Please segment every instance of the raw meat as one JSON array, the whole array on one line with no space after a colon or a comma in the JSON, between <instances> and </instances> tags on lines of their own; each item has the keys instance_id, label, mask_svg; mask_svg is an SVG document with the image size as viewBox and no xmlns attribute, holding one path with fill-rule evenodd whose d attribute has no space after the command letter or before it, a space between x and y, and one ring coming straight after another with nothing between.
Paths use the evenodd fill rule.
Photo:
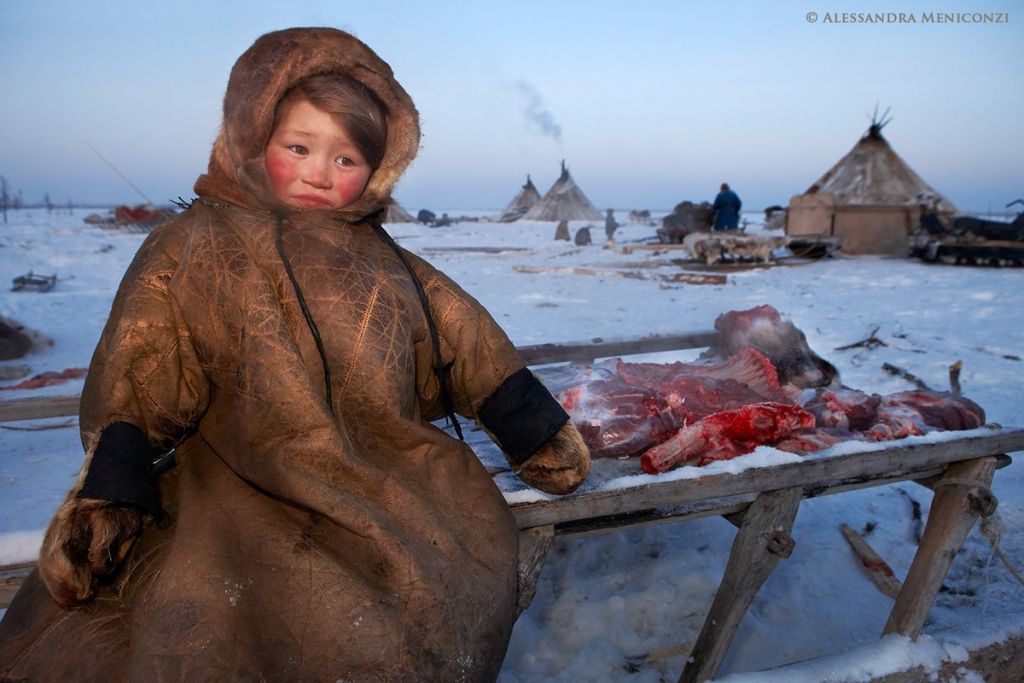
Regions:
<instances>
[{"instance_id":1,"label":"raw meat","mask_svg":"<svg viewBox=\"0 0 1024 683\"><path fill-rule=\"evenodd\" d=\"M538 371L539 376L565 408L595 457L626 457L643 453L640 464L647 473L662 472L681 463L702 464L747 453L762 444L797 453L813 452L847 440L888 441L940 429L969 429L984 425L984 412L976 403L955 394L917 390L882 397L840 385L836 369L811 351L802 332L767 305L744 311L724 313L715 320L719 341L696 363L628 363L616 358L596 364L576 364Z\"/></svg>"},{"instance_id":2,"label":"raw meat","mask_svg":"<svg viewBox=\"0 0 1024 683\"><path fill-rule=\"evenodd\" d=\"M799 394L793 387L780 385L775 367L767 357L753 348L745 348L725 360L690 363L679 362L668 364L632 363L618 362L617 372L625 381L651 388L662 395L682 421L694 421L719 410L760 402L793 402Z\"/></svg>"},{"instance_id":3,"label":"raw meat","mask_svg":"<svg viewBox=\"0 0 1024 683\"><path fill-rule=\"evenodd\" d=\"M652 445L663 441L676 432L682 423L677 420L664 399L648 388L627 383L617 376L590 380L557 393L556 397L568 413L573 423L579 430L593 457L626 457L640 452Z\"/></svg>"},{"instance_id":4,"label":"raw meat","mask_svg":"<svg viewBox=\"0 0 1024 683\"><path fill-rule=\"evenodd\" d=\"M577 364L539 371L538 375L562 404L581 433L593 457L627 457L638 453L669 438L683 426L717 413L759 403L794 403L800 390L780 385L773 365L764 355L753 349L745 349L726 360L667 364L627 363L617 359L593 365Z\"/></svg>"},{"instance_id":5,"label":"raw meat","mask_svg":"<svg viewBox=\"0 0 1024 683\"><path fill-rule=\"evenodd\" d=\"M858 440L862 441L866 439L862 434L839 428L816 427L816 428L794 430L789 436L775 444L774 448L788 452L803 454L820 450L830 447L842 441Z\"/></svg>"},{"instance_id":6,"label":"raw meat","mask_svg":"<svg viewBox=\"0 0 1024 683\"><path fill-rule=\"evenodd\" d=\"M641 457L641 465L644 471L651 474L663 472L686 461L700 466L716 460L723 460L753 451L759 445L776 443L791 434L794 430L814 427L814 417L799 406L773 403L759 403L716 413L683 428L672 438L646 451Z\"/></svg>"},{"instance_id":7,"label":"raw meat","mask_svg":"<svg viewBox=\"0 0 1024 683\"><path fill-rule=\"evenodd\" d=\"M33 376L14 385L4 386L0 387L0 390L12 390L35 389L60 384L69 380L84 377L87 373L87 368L69 368L59 372L55 371L46 371Z\"/></svg>"},{"instance_id":8,"label":"raw meat","mask_svg":"<svg viewBox=\"0 0 1024 683\"><path fill-rule=\"evenodd\" d=\"M882 411L890 411L898 407L906 409L914 416L915 422L923 431L942 430L963 430L976 428L985 424L985 412L979 405L965 397L946 392L936 392L924 390L914 390L888 395L882 400Z\"/></svg>"},{"instance_id":9,"label":"raw meat","mask_svg":"<svg viewBox=\"0 0 1024 683\"><path fill-rule=\"evenodd\" d=\"M859 390L844 387L837 389L817 389L802 405L815 416L817 427L836 428L846 430L867 430L876 420L879 408L882 402L881 396L874 394L869 395Z\"/></svg>"},{"instance_id":10,"label":"raw meat","mask_svg":"<svg viewBox=\"0 0 1024 683\"><path fill-rule=\"evenodd\" d=\"M709 349L708 356L728 357L745 348L757 349L771 360L777 371L780 383L789 383L801 388L839 385L839 374L835 367L813 352L809 347L804 333L789 321L783 321L777 310L767 304L745 311L731 311L718 316L714 325L719 334L719 341Z\"/></svg>"},{"instance_id":11,"label":"raw meat","mask_svg":"<svg viewBox=\"0 0 1024 683\"><path fill-rule=\"evenodd\" d=\"M804 403L804 407L816 417L816 429L796 432L775 446L781 450L806 453L826 448L844 440L889 441L922 434L937 430L960 430L978 428L986 422L983 409L971 400L954 394L921 390L902 392L883 397L850 389L844 388L839 390L818 390Z\"/></svg>"}]
</instances>

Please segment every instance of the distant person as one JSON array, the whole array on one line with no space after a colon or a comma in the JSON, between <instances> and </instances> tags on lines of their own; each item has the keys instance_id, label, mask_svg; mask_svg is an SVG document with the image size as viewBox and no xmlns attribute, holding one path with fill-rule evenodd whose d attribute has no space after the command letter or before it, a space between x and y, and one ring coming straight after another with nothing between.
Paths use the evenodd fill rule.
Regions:
<instances>
[{"instance_id":1,"label":"distant person","mask_svg":"<svg viewBox=\"0 0 1024 683\"><path fill-rule=\"evenodd\" d=\"M713 209L715 217L712 229L713 231L738 229L740 211L743 204L739 197L730 187L727 183L721 183L721 190L716 197L713 204Z\"/></svg>"},{"instance_id":2,"label":"distant person","mask_svg":"<svg viewBox=\"0 0 1024 683\"><path fill-rule=\"evenodd\" d=\"M920 204L920 229L931 235L943 235L946 231L940 220L938 213L934 206L927 204Z\"/></svg>"},{"instance_id":3,"label":"distant person","mask_svg":"<svg viewBox=\"0 0 1024 683\"><path fill-rule=\"evenodd\" d=\"M561 220L557 225L554 240L563 240L568 241L571 239L567 220Z\"/></svg>"},{"instance_id":4,"label":"distant person","mask_svg":"<svg viewBox=\"0 0 1024 683\"><path fill-rule=\"evenodd\" d=\"M573 240L577 246L584 246L593 244L590 232L590 226L585 226L578 229Z\"/></svg>"},{"instance_id":5,"label":"distant person","mask_svg":"<svg viewBox=\"0 0 1024 683\"><path fill-rule=\"evenodd\" d=\"M615 232L619 224L616 221L613 214L613 209L608 208L606 213L605 224L606 237L608 241L613 241Z\"/></svg>"}]
</instances>

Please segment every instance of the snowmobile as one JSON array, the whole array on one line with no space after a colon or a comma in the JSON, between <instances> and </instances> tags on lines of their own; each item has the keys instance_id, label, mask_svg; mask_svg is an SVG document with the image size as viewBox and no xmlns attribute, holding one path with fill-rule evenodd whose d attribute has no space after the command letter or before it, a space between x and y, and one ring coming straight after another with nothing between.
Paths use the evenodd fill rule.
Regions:
<instances>
[{"instance_id":1,"label":"snowmobile","mask_svg":"<svg viewBox=\"0 0 1024 683\"><path fill-rule=\"evenodd\" d=\"M920 227L909 235L910 256L919 258L925 262L999 266L1024 266L1024 210L1010 223L968 216L957 216L949 227L943 224L935 213L925 213L921 216ZM1008 209L1016 204L1024 205L1024 200L1018 199L1006 205Z\"/></svg>"}]
</instances>

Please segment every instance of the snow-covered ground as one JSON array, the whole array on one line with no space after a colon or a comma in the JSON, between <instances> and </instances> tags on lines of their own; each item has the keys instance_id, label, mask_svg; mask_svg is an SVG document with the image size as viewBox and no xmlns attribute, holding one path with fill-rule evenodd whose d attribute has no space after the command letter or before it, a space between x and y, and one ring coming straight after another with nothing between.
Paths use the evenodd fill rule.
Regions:
<instances>
[{"instance_id":1,"label":"snow-covered ground","mask_svg":"<svg viewBox=\"0 0 1024 683\"><path fill-rule=\"evenodd\" d=\"M1024 270L926 265L917 261L877 257L843 257L796 266L737 270L721 285L676 284L661 276L679 272L678 254L628 248L654 236L654 227L630 223L620 211L616 248L603 249L603 223L594 224L592 247L553 241L554 223L465 223L441 229L399 223L388 228L398 241L442 268L489 309L518 345L709 329L719 313L770 303L804 331L812 348L839 368L845 385L884 394L912 387L881 369L884 361L906 369L937 389L947 387L948 365L963 360L962 391L985 408L990 422L1019 426L1024 377ZM908 483L806 500L792 532L797 544L792 557L780 563L751 606L719 675L727 681L854 681L913 663L934 670L942 660L961 660L966 649L1024 632L1024 592L975 528L954 564L917 644L901 638L878 639L892 602L867 580L838 529L841 522L863 531L872 545L903 577L915 551L913 505L928 509L930 491ZM535 681L674 681L698 632L725 565L735 529L724 519L710 518L556 542L541 575L535 600L517 623L500 680L504 683ZM29 364L33 373L87 366L120 277L143 237L84 225L82 212L49 215L43 210L14 212L0 229L0 279L32 271L60 278L53 292L3 292L0 313L50 336L53 346L2 366ZM82 458L76 430L71 426L41 431L0 430L0 564L32 560L47 520L71 483ZM997 474L994 487L1003 528L1001 547L1019 568L1024 566L1024 474L1016 464ZM0 391L0 400L78 392L82 381L32 391ZM832 657L775 673L742 674L825 655ZM886 345L835 350L868 337L872 332ZM6 428L61 424L64 417L7 424ZM693 358L690 352L646 357L661 361ZM746 214L753 231L759 230L759 214ZM451 216L482 212L448 211Z\"/></svg>"}]
</instances>

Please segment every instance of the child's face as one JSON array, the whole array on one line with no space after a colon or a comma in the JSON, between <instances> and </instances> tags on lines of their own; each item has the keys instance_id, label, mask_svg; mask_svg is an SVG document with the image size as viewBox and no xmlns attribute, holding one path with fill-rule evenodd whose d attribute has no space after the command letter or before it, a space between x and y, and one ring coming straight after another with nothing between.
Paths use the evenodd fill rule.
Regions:
<instances>
[{"instance_id":1,"label":"child's face","mask_svg":"<svg viewBox=\"0 0 1024 683\"><path fill-rule=\"evenodd\" d=\"M265 152L266 168L272 189L277 199L286 205L298 209L340 209L350 204L360 196L372 171L344 128L331 116L303 98L287 104L267 145Z\"/></svg>"}]
</instances>

